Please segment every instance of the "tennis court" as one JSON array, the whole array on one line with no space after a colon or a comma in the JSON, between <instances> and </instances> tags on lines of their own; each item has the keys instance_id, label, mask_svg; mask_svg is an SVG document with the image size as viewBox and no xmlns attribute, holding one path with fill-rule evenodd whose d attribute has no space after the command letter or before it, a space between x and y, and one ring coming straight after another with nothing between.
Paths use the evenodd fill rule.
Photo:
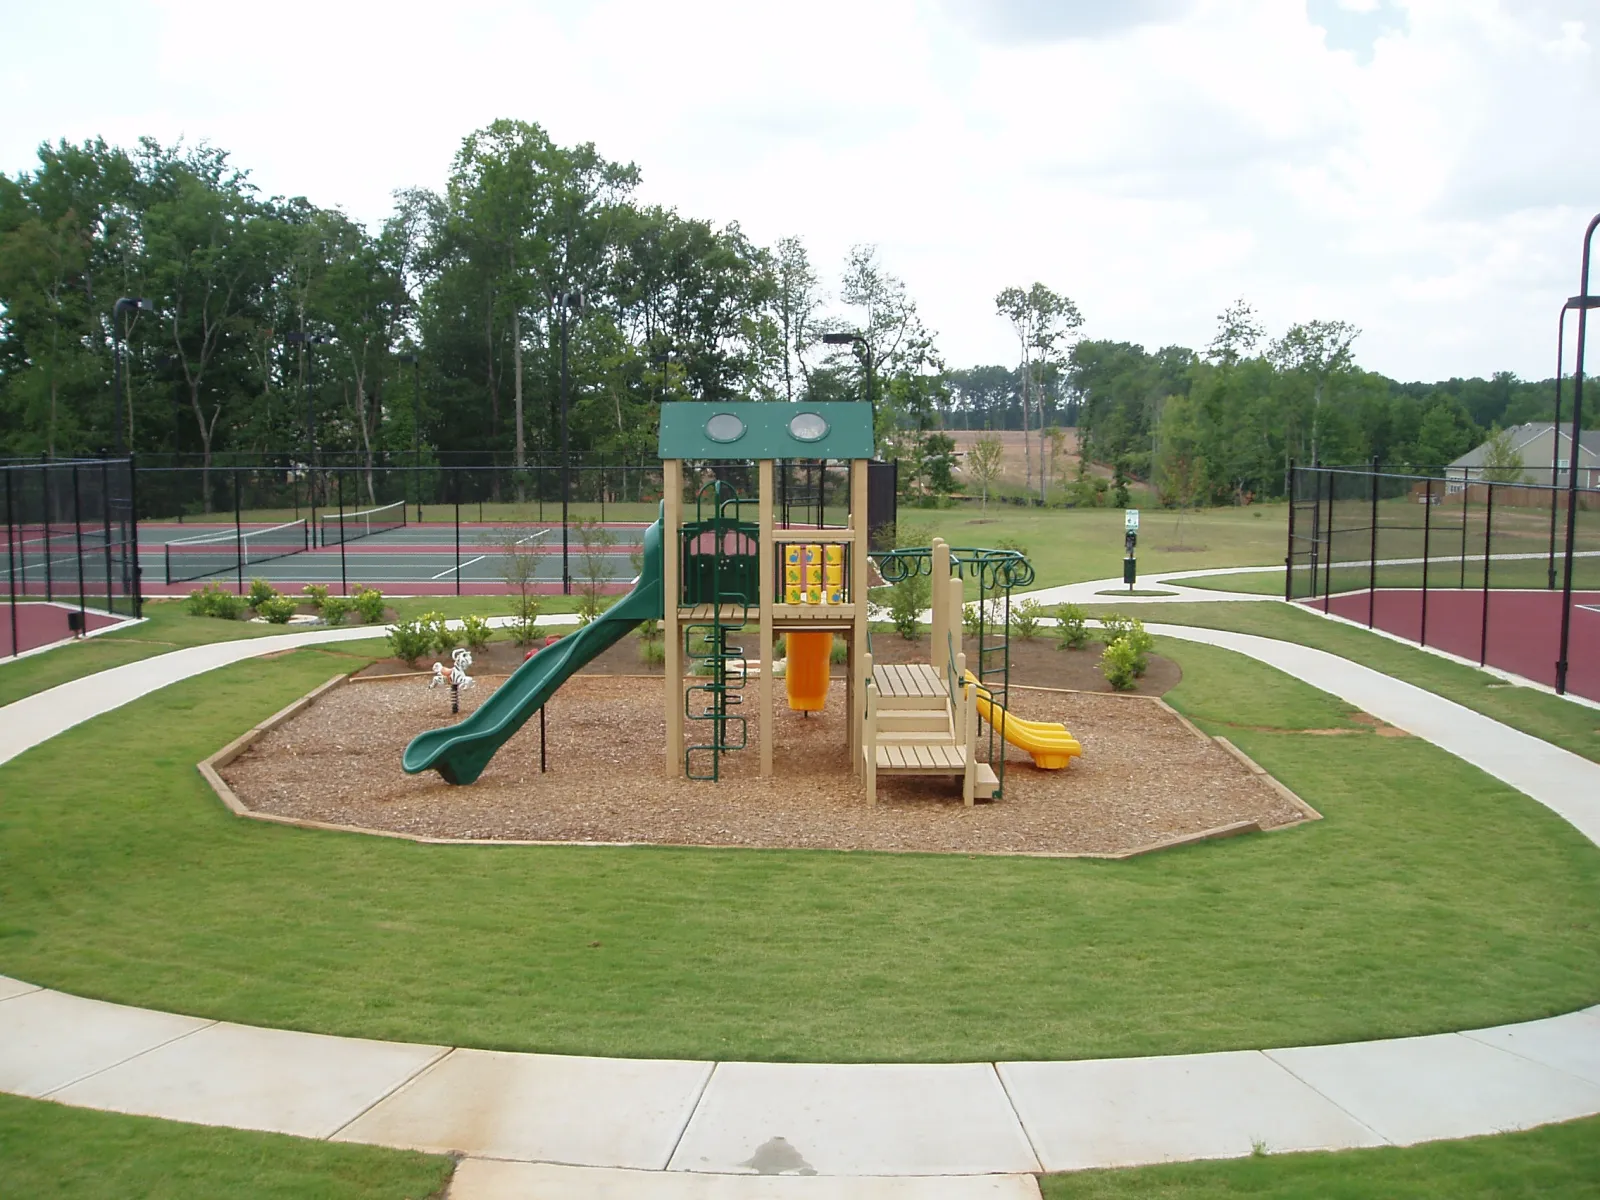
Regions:
<instances>
[{"instance_id":1,"label":"tennis court","mask_svg":"<svg viewBox=\"0 0 1600 1200\"><path fill-rule=\"evenodd\" d=\"M264 578L282 591L295 591L307 584L326 584L336 593L364 583L398 595L463 594L502 594L512 590L505 577L512 557L526 559L536 592L554 593L562 591L562 527L558 524L414 522L390 506L365 513L319 514L315 524L306 519L274 525L254 524L140 523L140 556L145 596L182 595L209 582L235 590L255 578ZM574 586L595 574L609 591L625 591L636 574L633 558L641 543L644 524L612 522L602 526L615 544L585 548L576 525L567 532L567 564Z\"/></svg>"},{"instance_id":2,"label":"tennis court","mask_svg":"<svg viewBox=\"0 0 1600 1200\"><path fill-rule=\"evenodd\" d=\"M0 607L0 657L7 657L70 639L74 635L69 623L72 614L81 612L85 632L92 632L123 623L125 618L90 609L80 609L70 604L39 601L9 604Z\"/></svg>"},{"instance_id":3,"label":"tennis court","mask_svg":"<svg viewBox=\"0 0 1600 1200\"><path fill-rule=\"evenodd\" d=\"M1559 650L1562 598L1560 590L1460 590L1380 589L1334 595L1326 601L1329 612L1366 625L1370 615L1375 628L1554 687ZM1568 653L1567 691L1600 702L1600 592L1574 593ZM1321 600L1306 602L1321 610Z\"/></svg>"}]
</instances>

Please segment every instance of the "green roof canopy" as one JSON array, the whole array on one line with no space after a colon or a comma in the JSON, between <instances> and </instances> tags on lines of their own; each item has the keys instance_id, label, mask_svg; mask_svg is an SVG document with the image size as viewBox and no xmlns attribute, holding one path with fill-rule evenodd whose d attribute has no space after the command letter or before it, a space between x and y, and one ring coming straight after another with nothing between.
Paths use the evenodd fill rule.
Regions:
<instances>
[{"instance_id":1,"label":"green roof canopy","mask_svg":"<svg viewBox=\"0 0 1600 1200\"><path fill-rule=\"evenodd\" d=\"M679 401L662 404L659 428L659 452L661 459L700 460L826 459L836 460L871 459L874 449L872 406L861 402L798 403L749 401L721 403Z\"/></svg>"}]
</instances>

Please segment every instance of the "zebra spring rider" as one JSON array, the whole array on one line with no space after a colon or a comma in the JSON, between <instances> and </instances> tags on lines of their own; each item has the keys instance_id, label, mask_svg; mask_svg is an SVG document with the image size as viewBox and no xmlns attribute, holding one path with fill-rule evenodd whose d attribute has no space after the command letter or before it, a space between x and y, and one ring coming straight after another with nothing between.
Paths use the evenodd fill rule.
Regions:
<instances>
[{"instance_id":1,"label":"zebra spring rider","mask_svg":"<svg viewBox=\"0 0 1600 1200\"><path fill-rule=\"evenodd\" d=\"M461 689L475 686L475 681L466 673L473 661L470 651L465 648L456 648L452 654L453 666L447 671L442 662L435 662L433 669L433 676L429 683L430 689L442 685L448 685L450 689L452 715L459 713L459 694Z\"/></svg>"}]
</instances>

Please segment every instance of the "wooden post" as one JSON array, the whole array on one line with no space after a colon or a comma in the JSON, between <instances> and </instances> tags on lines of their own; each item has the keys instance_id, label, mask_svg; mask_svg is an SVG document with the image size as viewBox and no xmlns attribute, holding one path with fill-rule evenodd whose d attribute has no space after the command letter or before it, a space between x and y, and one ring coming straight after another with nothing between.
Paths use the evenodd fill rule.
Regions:
<instances>
[{"instance_id":1,"label":"wooden post","mask_svg":"<svg viewBox=\"0 0 1600 1200\"><path fill-rule=\"evenodd\" d=\"M965 658L963 646L964 624L962 617L963 611L963 581L959 578L950 578L946 584L948 598L945 605L949 621L948 631L952 649L958 662L964 662Z\"/></svg>"},{"instance_id":2,"label":"wooden post","mask_svg":"<svg viewBox=\"0 0 1600 1200\"><path fill-rule=\"evenodd\" d=\"M761 670L758 689L759 699L760 778L771 778L773 774L774 744L774 647L773 608L775 601L774 488L774 462L767 458L758 463L759 573L759 651Z\"/></svg>"},{"instance_id":3,"label":"wooden post","mask_svg":"<svg viewBox=\"0 0 1600 1200\"><path fill-rule=\"evenodd\" d=\"M684 714L682 636L679 621L679 604L681 597L680 564L680 532L682 501L682 460L668 459L663 462L664 527L662 534L663 541L664 679L666 727L665 765L668 777L679 777L683 772L683 736Z\"/></svg>"},{"instance_id":4,"label":"wooden post","mask_svg":"<svg viewBox=\"0 0 1600 1200\"><path fill-rule=\"evenodd\" d=\"M850 599L854 613L852 639L855 649L849 684L851 694L865 697L864 685L870 674L870 655L865 654L868 632L868 555L869 545L867 479L867 460L859 459L850 462L850 525L853 531L851 546ZM848 713L849 748L853 760L861 759L864 709L859 713Z\"/></svg>"},{"instance_id":5,"label":"wooden post","mask_svg":"<svg viewBox=\"0 0 1600 1200\"><path fill-rule=\"evenodd\" d=\"M864 749L860 758L869 804L875 805L877 797L876 792L877 705L876 690L871 681L871 655L861 655L866 663L866 676L862 689L864 720Z\"/></svg>"},{"instance_id":6,"label":"wooden post","mask_svg":"<svg viewBox=\"0 0 1600 1200\"><path fill-rule=\"evenodd\" d=\"M965 683L965 655L957 657L958 674L963 681L960 690L962 717L960 724L964 749L963 800L965 806L970 807L975 803L977 720L976 705L977 685Z\"/></svg>"},{"instance_id":7,"label":"wooden post","mask_svg":"<svg viewBox=\"0 0 1600 1200\"><path fill-rule=\"evenodd\" d=\"M932 566L930 663L936 671L943 672L947 664L946 633L948 629L948 583L950 576L950 557L948 544L936 536L932 544Z\"/></svg>"}]
</instances>

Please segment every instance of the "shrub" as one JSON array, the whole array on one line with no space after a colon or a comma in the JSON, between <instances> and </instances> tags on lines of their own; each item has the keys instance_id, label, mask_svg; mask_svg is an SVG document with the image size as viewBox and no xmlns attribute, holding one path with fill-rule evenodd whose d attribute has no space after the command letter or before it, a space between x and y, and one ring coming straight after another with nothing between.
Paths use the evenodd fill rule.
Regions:
<instances>
[{"instance_id":1,"label":"shrub","mask_svg":"<svg viewBox=\"0 0 1600 1200\"><path fill-rule=\"evenodd\" d=\"M641 637L639 644L640 659L647 665L656 666L664 665L665 660L665 652L664 639Z\"/></svg>"},{"instance_id":2,"label":"shrub","mask_svg":"<svg viewBox=\"0 0 1600 1200\"><path fill-rule=\"evenodd\" d=\"M1022 600L1011 611L1011 623L1017 637L1024 641L1031 641L1038 637L1041 627L1039 622L1044 608L1036 601L1030 598Z\"/></svg>"},{"instance_id":3,"label":"shrub","mask_svg":"<svg viewBox=\"0 0 1600 1200\"><path fill-rule=\"evenodd\" d=\"M256 609L259 614L262 603L279 596L278 592L267 580L260 578L252 578L246 600L250 608Z\"/></svg>"},{"instance_id":4,"label":"shrub","mask_svg":"<svg viewBox=\"0 0 1600 1200\"><path fill-rule=\"evenodd\" d=\"M462 631L451 627L443 613L431 612L423 615L419 623L428 631L432 648L441 654L446 655L461 643L463 635Z\"/></svg>"},{"instance_id":5,"label":"shrub","mask_svg":"<svg viewBox=\"0 0 1600 1200\"><path fill-rule=\"evenodd\" d=\"M1132 690L1143 669L1139 666L1139 653L1126 637L1118 637L1106 645L1102 652L1100 667L1103 675L1115 690Z\"/></svg>"},{"instance_id":6,"label":"shrub","mask_svg":"<svg viewBox=\"0 0 1600 1200\"><path fill-rule=\"evenodd\" d=\"M836 634L831 641L829 660L831 664L836 665L844 664L848 661L849 647L847 642Z\"/></svg>"},{"instance_id":7,"label":"shrub","mask_svg":"<svg viewBox=\"0 0 1600 1200\"><path fill-rule=\"evenodd\" d=\"M1140 620L1121 614L1112 613L1100 619L1104 637L1108 645L1124 640L1134 656L1134 672L1136 677L1142 677L1148 666L1147 657L1154 645L1154 640Z\"/></svg>"},{"instance_id":8,"label":"shrub","mask_svg":"<svg viewBox=\"0 0 1600 1200\"><path fill-rule=\"evenodd\" d=\"M653 617L640 622L638 629L640 638L646 641L659 640L662 636L661 622Z\"/></svg>"},{"instance_id":9,"label":"shrub","mask_svg":"<svg viewBox=\"0 0 1600 1200\"><path fill-rule=\"evenodd\" d=\"M579 625L587 625L596 620L607 606L597 587L586 583L580 589L580 597L577 612Z\"/></svg>"},{"instance_id":10,"label":"shrub","mask_svg":"<svg viewBox=\"0 0 1600 1200\"><path fill-rule=\"evenodd\" d=\"M1080 650L1088 641L1090 636L1087 626L1087 614L1081 606L1069 603L1063 603L1056 608L1058 649Z\"/></svg>"},{"instance_id":11,"label":"shrub","mask_svg":"<svg viewBox=\"0 0 1600 1200\"><path fill-rule=\"evenodd\" d=\"M512 640L518 647L527 647L538 641L540 636L537 621L537 613L527 616L514 616L509 628Z\"/></svg>"},{"instance_id":12,"label":"shrub","mask_svg":"<svg viewBox=\"0 0 1600 1200\"><path fill-rule=\"evenodd\" d=\"M191 592L185 607L191 615L211 617L226 620L236 620L241 616L246 605L243 598L214 584L207 584L202 588Z\"/></svg>"},{"instance_id":13,"label":"shrub","mask_svg":"<svg viewBox=\"0 0 1600 1200\"><path fill-rule=\"evenodd\" d=\"M393 655L409 665L416 666L418 659L429 652L433 644L433 632L421 619L395 623L388 635L388 642Z\"/></svg>"},{"instance_id":14,"label":"shrub","mask_svg":"<svg viewBox=\"0 0 1600 1200\"><path fill-rule=\"evenodd\" d=\"M369 624L382 623L384 616L384 598L381 590L358 585L356 592L353 598L355 608L363 622Z\"/></svg>"},{"instance_id":15,"label":"shrub","mask_svg":"<svg viewBox=\"0 0 1600 1200\"><path fill-rule=\"evenodd\" d=\"M911 640L917 636L919 616L929 605L931 598L931 579L926 575L914 574L892 585L889 590L889 602L887 609L893 626L903 639Z\"/></svg>"},{"instance_id":16,"label":"shrub","mask_svg":"<svg viewBox=\"0 0 1600 1200\"><path fill-rule=\"evenodd\" d=\"M293 598L274 594L257 602L254 607L258 615L272 624L287 624L298 608Z\"/></svg>"},{"instance_id":17,"label":"shrub","mask_svg":"<svg viewBox=\"0 0 1600 1200\"><path fill-rule=\"evenodd\" d=\"M321 619L329 625L338 625L342 623L349 612L353 611L355 603L352 599L345 597L324 596L319 602L319 608Z\"/></svg>"},{"instance_id":18,"label":"shrub","mask_svg":"<svg viewBox=\"0 0 1600 1200\"><path fill-rule=\"evenodd\" d=\"M491 635L491 629L487 620L477 615L469 615L463 618L462 636L469 649L475 652L481 651L487 644Z\"/></svg>"},{"instance_id":19,"label":"shrub","mask_svg":"<svg viewBox=\"0 0 1600 1200\"><path fill-rule=\"evenodd\" d=\"M321 584L307 584L301 589L311 602L321 607L329 598L329 586Z\"/></svg>"}]
</instances>

